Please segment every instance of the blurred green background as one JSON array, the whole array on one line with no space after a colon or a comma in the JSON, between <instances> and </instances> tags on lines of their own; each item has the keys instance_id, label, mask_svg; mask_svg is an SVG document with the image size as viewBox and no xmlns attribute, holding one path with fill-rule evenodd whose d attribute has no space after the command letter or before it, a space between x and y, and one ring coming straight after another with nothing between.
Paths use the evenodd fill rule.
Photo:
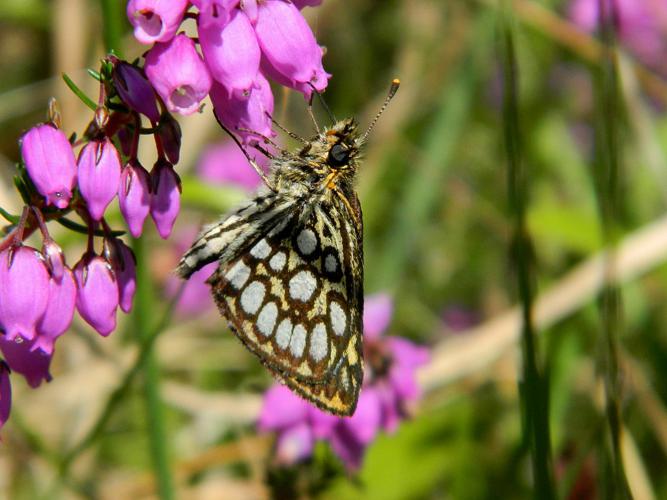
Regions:
<instances>
[{"instance_id":1,"label":"blurred green background","mask_svg":"<svg viewBox=\"0 0 667 500\"><path fill-rule=\"evenodd\" d=\"M547 404L548 423L537 430L551 439L551 466L557 498L622 498L610 470L621 465L634 498L667 498L667 389L663 382L667 374L667 218L663 215L667 197L667 82L660 70L631 52L621 36L618 66L611 64L597 40L567 21L568 1L508 0L517 61L518 112L502 97L508 62L500 4L494 0L325 0L322 6L304 11L320 43L327 47L325 69L333 75L324 98L338 117L352 115L367 124L379 106L393 77L400 77L403 86L371 136L358 186L365 217L366 292L387 291L395 297L396 309L390 332L433 347L433 362L419 375L426 392L422 402L395 435L382 435L372 444L358 477L348 476L323 444L309 465L281 472L272 465L270 437L255 434L254 420L270 377L229 333L215 311L171 319L154 347L165 417L167 446L179 498L261 498L270 494L265 480L285 481L303 498L535 498L529 425L523 416L518 380L525 381L519 341L521 329L516 270L525 273L537 296L533 317L537 338L533 360L542 374L537 399L524 398L524 406ZM152 425L145 417L141 376L132 382L87 450L76 456L64 478L58 475L59 460L96 423L112 391L123 382L136 354L132 316L109 339L101 339L80 321L59 341L50 384L33 391L15 376L12 414L0 447L0 487L8 498L149 498L156 495L146 437ZM121 54L129 61L141 54L124 17L124 3L83 0L4 0L0 5L0 206L18 212L12 181L20 133L44 118L48 96L58 96L65 130L81 132L91 116L68 90L59 75L64 71L93 96L96 83L84 73L104 56L104 38L118 21ZM190 174L204 145L223 138L207 107L203 114L182 119L184 149L177 169L184 179L184 209L177 226L184 233L215 217L243 195L230 188L210 189ZM146 278L157 321L164 312L163 287L181 250L148 231ZM276 116L296 133L308 133L310 125L301 96L276 91ZM525 228L516 219L516 200L508 195L507 133L521 144L519 198L525 197ZM532 239L532 261L511 265L517 235ZM614 462L608 405L618 408L620 458ZM58 239L73 263L85 241L63 232ZM616 249L605 263L599 255L610 244ZM609 363L609 352L617 354L618 375ZM619 387L605 399L605 382ZM611 216L600 217L600 208L610 205ZM605 275L620 288L605 287Z\"/></svg>"}]
</instances>

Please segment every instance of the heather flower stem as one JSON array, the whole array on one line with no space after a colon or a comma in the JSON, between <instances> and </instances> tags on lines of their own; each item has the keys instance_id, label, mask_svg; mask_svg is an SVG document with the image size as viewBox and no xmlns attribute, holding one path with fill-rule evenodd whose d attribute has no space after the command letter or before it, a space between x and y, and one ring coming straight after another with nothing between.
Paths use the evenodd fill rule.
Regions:
<instances>
[{"instance_id":1,"label":"heather flower stem","mask_svg":"<svg viewBox=\"0 0 667 500\"><path fill-rule=\"evenodd\" d=\"M160 391L160 371L158 362L151 349L146 355L142 363L143 385L146 406L149 444L152 461L160 498L167 500L174 498L174 492L167 447L168 440L165 425L164 411ZM156 305L154 300L149 273L146 244L143 239L134 239L133 244L133 250L135 254L137 263L137 285L133 317L139 338L145 341L151 337L150 322Z\"/></svg>"},{"instance_id":2,"label":"heather flower stem","mask_svg":"<svg viewBox=\"0 0 667 500\"><path fill-rule=\"evenodd\" d=\"M610 249L605 260L605 284L599 298L600 326L601 332L597 366L604 382L605 392L605 408L610 440L609 444L603 443L601 453L607 477L603 489L607 498L631 499L623 464L621 442L622 423L620 407L621 395L621 376L618 357L618 341L623 328L622 313L622 300L620 289L612 283L616 262L616 248L621 235L621 171L619 146L621 138L618 125L623 119L619 90L619 79L616 56L614 25L615 14L613 2L598 0L599 15L599 27L604 48L602 63L595 71L595 91L597 108L594 175L597 198L605 245Z\"/></svg>"},{"instance_id":3,"label":"heather flower stem","mask_svg":"<svg viewBox=\"0 0 667 500\"><path fill-rule=\"evenodd\" d=\"M128 371L117 388L110 395L97 421L84 437L68 452L61 459L59 465L59 477L67 477L72 464L76 458L93 444L104 431L109 420L120 402L124 399L136 377L142 370L145 363L151 353L155 341L159 335L171 321L175 305L179 300L183 290L184 282L159 316L161 319L150 332L150 334L141 339L139 351L136 361Z\"/></svg>"},{"instance_id":4,"label":"heather flower stem","mask_svg":"<svg viewBox=\"0 0 667 500\"><path fill-rule=\"evenodd\" d=\"M527 174L522 160L521 141L519 122L517 69L513 31L513 19L505 0L502 0L500 12L500 53L504 79L503 125L507 158L508 201L513 224L512 245L510 250L512 263L516 276L522 319L521 342L523 360L519 388L523 417L523 435L531 453L534 487L534 498L549 500L556 497L553 484L548 405L548 389L547 380L541 372L536 334L533 321L534 283L535 265L531 238L526 223L529 184Z\"/></svg>"}]
</instances>

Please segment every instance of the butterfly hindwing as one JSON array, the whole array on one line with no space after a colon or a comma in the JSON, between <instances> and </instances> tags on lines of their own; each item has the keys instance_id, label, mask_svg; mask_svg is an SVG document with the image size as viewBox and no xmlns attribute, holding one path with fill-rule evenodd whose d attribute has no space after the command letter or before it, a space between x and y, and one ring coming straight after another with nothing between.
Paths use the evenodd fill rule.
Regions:
<instances>
[{"instance_id":1,"label":"butterfly hindwing","mask_svg":"<svg viewBox=\"0 0 667 500\"><path fill-rule=\"evenodd\" d=\"M360 345L360 292L357 288L358 278L352 275L351 260L359 256L360 233L355 226L345 226L335 212L346 207L341 205L296 203L299 208L254 240L237 258L222 264L210 280L215 300L223 315L228 319L236 334L272 371L292 385L304 384L301 393L321 393L318 386L332 385L337 376L351 377L352 373L347 369L350 346ZM346 383L351 390L355 382ZM355 347L351 351L359 358Z\"/></svg>"}]
</instances>

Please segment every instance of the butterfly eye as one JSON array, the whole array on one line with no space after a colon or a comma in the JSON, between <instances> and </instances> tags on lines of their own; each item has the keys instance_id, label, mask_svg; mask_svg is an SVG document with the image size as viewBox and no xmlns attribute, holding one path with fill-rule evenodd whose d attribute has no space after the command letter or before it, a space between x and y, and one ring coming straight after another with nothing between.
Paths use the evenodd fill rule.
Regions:
<instances>
[{"instance_id":1,"label":"butterfly eye","mask_svg":"<svg viewBox=\"0 0 667 500\"><path fill-rule=\"evenodd\" d=\"M349 150L339 143L338 143L333 146L329 152L328 160L329 165L336 167L345 165L348 163L350 154L349 155Z\"/></svg>"}]
</instances>

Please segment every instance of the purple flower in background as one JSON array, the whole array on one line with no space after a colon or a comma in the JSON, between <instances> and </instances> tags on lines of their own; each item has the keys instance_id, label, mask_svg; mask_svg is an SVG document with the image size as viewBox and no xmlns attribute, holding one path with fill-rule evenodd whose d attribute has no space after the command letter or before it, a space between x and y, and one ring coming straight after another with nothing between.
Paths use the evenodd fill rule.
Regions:
<instances>
[{"instance_id":1,"label":"purple flower in background","mask_svg":"<svg viewBox=\"0 0 667 500\"><path fill-rule=\"evenodd\" d=\"M33 388L39 386L43 380L48 382L52 378L49 371L50 364L52 356L39 349L33 349L33 342L19 337L14 340L10 340L4 336L0 335L0 351L4 359L11 370L24 376L28 384Z\"/></svg>"},{"instance_id":2,"label":"purple flower in background","mask_svg":"<svg viewBox=\"0 0 667 500\"><path fill-rule=\"evenodd\" d=\"M134 29L134 35L137 40L144 44L149 44L159 42L165 42L171 39L176 33L181 23L188 4L188 0L130 0L127 5L126 10L127 17Z\"/></svg>"},{"instance_id":3,"label":"purple flower in background","mask_svg":"<svg viewBox=\"0 0 667 500\"><path fill-rule=\"evenodd\" d=\"M167 297L173 298L180 289L181 294L175 307L177 314L189 316L199 314L211 308L215 305L211 296L210 286L205 282L218 267L218 262L212 262L193 274L187 281L180 280L174 273L170 274L166 282L165 291ZM179 231L175 237L174 254L175 259L179 257L188 249L196 235L194 230Z\"/></svg>"},{"instance_id":4,"label":"purple flower in background","mask_svg":"<svg viewBox=\"0 0 667 500\"><path fill-rule=\"evenodd\" d=\"M78 287L76 307L81 317L103 336L107 336L116 328L116 313L119 302L119 290L116 278L110 264L101 257L87 254L75 265L74 274Z\"/></svg>"},{"instance_id":5,"label":"purple flower in background","mask_svg":"<svg viewBox=\"0 0 667 500\"><path fill-rule=\"evenodd\" d=\"M28 174L39 192L44 196L47 203L61 209L66 208L71 198L76 176L76 162L73 150L64 133L50 124L43 124L30 129L23 137L21 141L21 152Z\"/></svg>"},{"instance_id":6,"label":"purple flower in background","mask_svg":"<svg viewBox=\"0 0 667 500\"><path fill-rule=\"evenodd\" d=\"M186 115L191 114L198 110L200 103L207 95L211 87L211 79L208 69L196 49L193 41L182 33L177 35L167 43L159 43L153 46L146 55L144 68L147 76L154 88L162 98L170 111Z\"/></svg>"},{"instance_id":7,"label":"purple flower in background","mask_svg":"<svg viewBox=\"0 0 667 500\"><path fill-rule=\"evenodd\" d=\"M667 65L665 57L667 50L667 3L663 0L615 0L616 10L618 17L618 35L621 42L643 63L667 76ZM598 0L574 0L570 5L569 14L574 23L580 26L587 31L592 32L596 31L598 20Z\"/></svg>"},{"instance_id":8,"label":"purple flower in background","mask_svg":"<svg viewBox=\"0 0 667 500\"><path fill-rule=\"evenodd\" d=\"M260 136L272 137L276 135L272 130L271 116L274 104L273 97L268 81L258 72L256 84L251 90L247 98L241 99L231 96L222 85L214 82L210 95L216 115L225 126L239 135L246 145L263 141ZM248 131L257 132L255 134Z\"/></svg>"},{"instance_id":9,"label":"purple flower in background","mask_svg":"<svg viewBox=\"0 0 667 500\"><path fill-rule=\"evenodd\" d=\"M138 161L135 159L129 161L127 165L123 168L119 185L118 197L120 210L128 225L131 234L136 238L142 235L144 222L150 211L151 196L150 187L150 178L149 174Z\"/></svg>"},{"instance_id":10,"label":"purple flower in background","mask_svg":"<svg viewBox=\"0 0 667 500\"><path fill-rule=\"evenodd\" d=\"M203 153L197 165L197 173L204 179L222 185L230 184L241 188L247 191L253 191L262 183L261 178L249 164L245 156L238 146L233 141L226 141L208 147ZM263 169L268 165L268 159L252 147L246 147L248 152Z\"/></svg>"},{"instance_id":11,"label":"purple flower in background","mask_svg":"<svg viewBox=\"0 0 667 500\"><path fill-rule=\"evenodd\" d=\"M101 140L93 140L86 144L80 152L78 160L78 185L82 196L87 202L89 213L94 220L98 221L103 217L105 209L117 194L121 171L120 155L109 138L105 138Z\"/></svg>"},{"instance_id":12,"label":"purple flower in background","mask_svg":"<svg viewBox=\"0 0 667 500\"><path fill-rule=\"evenodd\" d=\"M239 10L235 9L226 25L214 23L199 23L199 38L204 58L213 78L224 86L227 91L238 98L247 97L255 83L260 64L261 52L254 30L247 16Z\"/></svg>"},{"instance_id":13,"label":"purple flower in background","mask_svg":"<svg viewBox=\"0 0 667 500\"><path fill-rule=\"evenodd\" d=\"M325 439L330 442L333 450L351 471L360 467L366 449L380 430L395 432L400 420L409 415L409 405L420 397L420 389L417 384L415 372L418 367L428 362L429 356L427 349L400 337L382 337L389 324L393 308L391 298L383 293L365 299L364 328L365 376L356 411L350 418L336 417L321 411L282 386L275 386L266 393L258 424L259 428L265 431L272 430L277 432L276 455L280 463L291 464L311 456L316 439Z\"/></svg>"},{"instance_id":14,"label":"purple flower in background","mask_svg":"<svg viewBox=\"0 0 667 500\"><path fill-rule=\"evenodd\" d=\"M264 57L263 71L269 76L281 84L295 89L303 93L306 98L310 98L314 89L320 93L326 88L330 75L324 71L322 64L322 51L305 19L294 4L280 0L266 0L258 6L258 16L255 29Z\"/></svg>"},{"instance_id":15,"label":"purple flower in background","mask_svg":"<svg viewBox=\"0 0 667 500\"><path fill-rule=\"evenodd\" d=\"M123 61L121 61L115 65L113 75L114 85L121 99L133 110L142 113L146 116L153 122L157 122L160 117L156 102L156 98L152 87L149 81L145 78L140 69Z\"/></svg>"},{"instance_id":16,"label":"purple flower in background","mask_svg":"<svg viewBox=\"0 0 667 500\"><path fill-rule=\"evenodd\" d=\"M0 428L5 424L9 417L11 406L12 395L11 392L11 387L9 375L10 375L10 370L8 366L5 362L0 362Z\"/></svg>"},{"instance_id":17,"label":"purple flower in background","mask_svg":"<svg viewBox=\"0 0 667 500\"><path fill-rule=\"evenodd\" d=\"M48 355L52 355L55 340L67 330L71 324L75 309L77 290L76 284L72 273L69 268L64 268L63 273L60 279L53 277L49 280L48 287L48 302L45 312L37 323L35 340L31 348L32 350L39 349Z\"/></svg>"},{"instance_id":18,"label":"purple flower in background","mask_svg":"<svg viewBox=\"0 0 667 500\"><path fill-rule=\"evenodd\" d=\"M174 170L172 165L164 160L158 160L150 173L152 186L152 192L150 212L160 236L164 239L168 238L180 210L180 179Z\"/></svg>"},{"instance_id":19,"label":"purple flower in background","mask_svg":"<svg viewBox=\"0 0 667 500\"><path fill-rule=\"evenodd\" d=\"M35 326L46 310L48 298L49 282L49 274L40 254L36 249L28 246L10 247L0 253L0 318L0 326L4 332L0 337L5 338L10 341L20 338L31 340L35 337Z\"/></svg>"}]
</instances>

